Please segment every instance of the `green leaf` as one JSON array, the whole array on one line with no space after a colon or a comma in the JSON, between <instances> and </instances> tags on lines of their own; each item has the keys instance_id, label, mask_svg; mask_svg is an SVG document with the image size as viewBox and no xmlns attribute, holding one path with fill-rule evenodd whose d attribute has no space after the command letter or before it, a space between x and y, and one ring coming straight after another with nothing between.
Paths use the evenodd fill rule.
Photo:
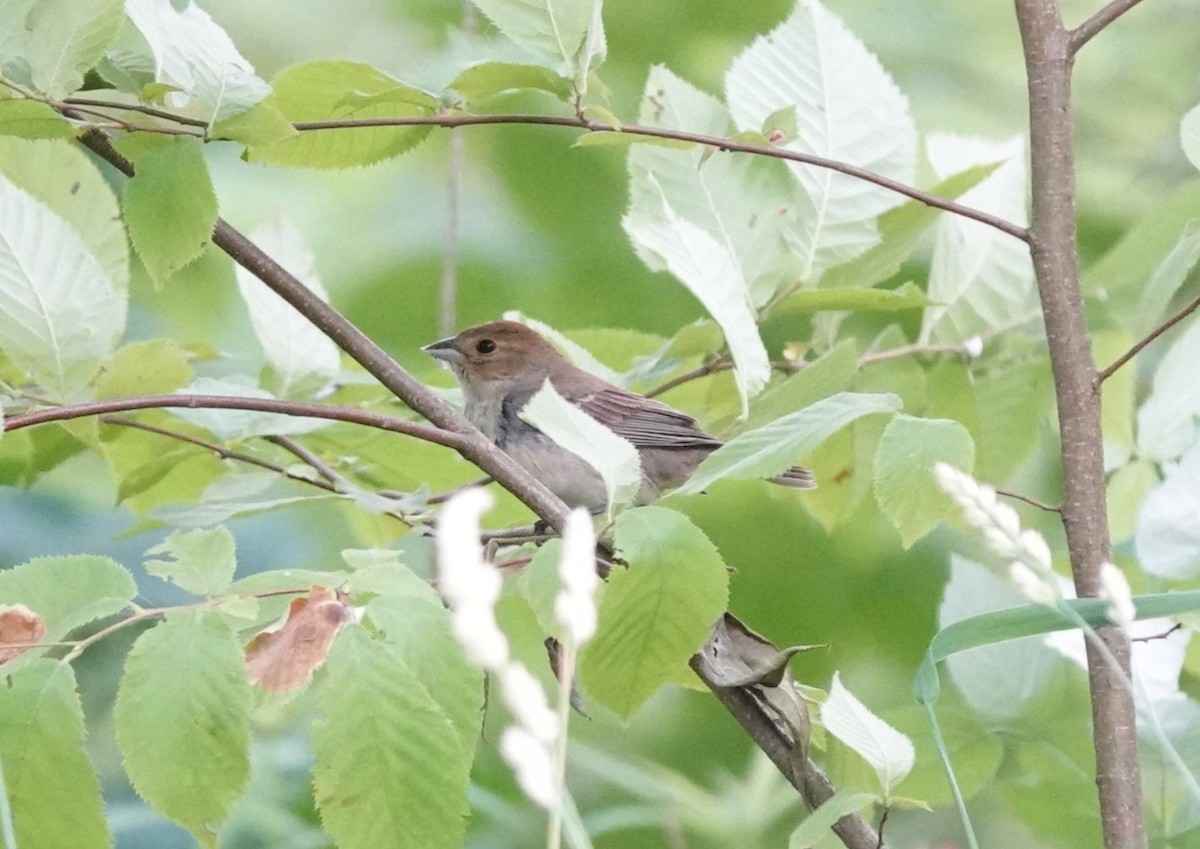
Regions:
<instances>
[{"instance_id":1,"label":"green leaf","mask_svg":"<svg viewBox=\"0 0 1200 849\"><path fill-rule=\"evenodd\" d=\"M860 417L880 413L893 413L901 408L900 398L891 394L868 394L841 392L759 428L738 435L706 458L688 480L672 494L685 494L703 492L716 481L726 478L766 478L781 473L806 454L814 450L832 434Z\"/></svg>"},{"instance_id":2,"label":"green leaf","mask_svg":"<svg viewBox=\"0 0 1200 849\"><path fill-rule=\"evenodd\" d=\"M584 649L580 664L580 679L585 692L626 720L669 679L673 678L702 645L714 623L726 609L729 575L714 545L684 515L665 508L652 506L630 509L617 519L615 531L616 552L628 566L613 570L600 605L598 634Z\"/></svg>"},{"instance_id":3,"label":"green leaf","mask_svg":"<svg viewBox=\"0 0 1200 849\"><path fill-rule=\"evenodd\" d=\"M217 200L203 155L201 143L194 139L177 138L136 158L136 175L126 183L123 194L123 210L132 243L155 283L160 286L177 271L198 258L211 237L217 217Z\"/></svg>"},{"instance_id":4,"label":"green leaf","mask_svg":"<svg viewBox=\"0 0 1200 849\"><path fill-rule=\"evenodd\" d=\"M562 398L547 379L542 387L520 411L521 417L540 430L561 447L581 458L599 474L604 483L609 514L617 507L627 505L635 499L642 484L642 474L639 454L631 443L597 421L577 406Z\"/></svg>"},{"instance_id":5,"label":"green leaf","mask_svg":"<svg viewBox=\"0 0 1200 849\"><path fill-rule=\"evenodd\" d=\"M16 567L0 571L0 597L4 604L23 604L43 619L46 627L45 643L60 641L72 630L101 618L121 612L138 591L131 574L110 558L87 555L36 558ZM5 665L3 670L10 671L41 652L31 650Z\"/></svg>"},{"instance_id":6,"label":"green leaf","mask_svg":"<svg viewBox=\"0 0 1200 849\"><path fill-rule=\"evenodd\" d=\"M702 150L676 150L654 145L635 145L629 152L630 207L622 223L641 260L652 270L669 271L702 302L724 333L734 361L744 413L747 398L758 393L770 377L769 359L758 335L754 308L767 303L783 287L793 285L803 268L786 243L784 231L791 223L781 211L791 207L791 195L785 165L762 157L722 156L705 160ZM638 116L643 124L722 137L728 135L731 120L724 105L661 67L651 68Z\"/></svg>"},{"instance_id":7,"label":"green leaf","mask_svg":"<svg viewBox=\"0 0 1200 849\"><path fill-rule=\"evenodd\" d=\"M832 310L875 311L897 311L923 308L933 304L919 288L910 283L895 290L888 290L868 288L824 288L799 290L786 298L772 311L772 315L801 314Z\"/></svg>"},{"instance_id":8,"label":"green leaf","mask_svg":"<svg viewBox=\"0 0 1200 849\"><path fill-rule=\"evenodd\" d=\"M150 48L156 82L180 92L186 92L186 97L175 95L186 105L174 108L214 123L244 111L263 99L271 89L255 74L252 66L239 52L225 31L193 1L163 2L126 2L126 14Z\"/></svg>"},{"instance_id":9,"label":"green leaf","mask_svg":"<svg viewBox=\"0 0 1200 849\"><path fill-rule=\"evenodd\" d=\"M942 217L938 223L927 291L929 298L941 304L926 311L921 333L922 342L956 343L976 335L989 334L1038 317L1040 311L1028 244L979 222L951 215ZM927 138L927 153L936 174L944 177L981 164L1002 163L985 179L961 196L961 203L988 211L1021 227L1027 222L1026 203L1027 184L1025 142L1022 136L999 142L992 142L941 133Z\"/></svg>"},{"instance_id":10,"label":"green leaf","mask_svg":"<svg viewBox=\"0 0 1200 849\"><path fill-rule=\"evenodd\" d=\"M163 554L167 559L149 559L144 562L148 573L172 582L190 593L200 596L215 596L224 592L232 581L236 568L235 541L231 533L222 526L209 530L175 531L162 543L147 550L146 555Z\"/></svg>"},{"instance_id":11,"label":"green leaf","mask_svg":"<svg viewBox=\"0 0 1200 849\"><path fill-rule=\"evenodd\" d=\"M48 105L36 100L0 100L0 136L11 136L27 139L64 139L73 137L74 130L70 123Z\"/></svg>"},{"instance_id":12,"label":"green leaf","mask_svg":"<svg viewBox=\"0 0 1200 849\"><path fill-rule=\"evenodd\" d=\"M1102 383L1101 418L1105 469L1111 469L1127 463L1133 454L1135 445L1134 416L1138 390L1137 368L1119 368ZM1110 363L1129 350L1134 340L1128 333L1118 328L1096 329L1090 336L1094 361L1100 364Z\"/></svg>"},{"instance_id":13,"label":"green leaf","mask_svg":"<svg viewBox=\"0 0 1200 849\"><path fill-rule=\"evenodd\" d=\"M1155 464L1151 461L1139 459L1121 467L1110 478L1107 485L1107 508L1110 533L1114 546L1132 538L1137 529L1141 508L1147 496L1161 481Z\"/></svg>"},{"instance_id":14,"label":"green leaf","mask_svg":"<svg viewBox=\"0 0 1200 849\"><path fill-rule=\"evenodd\" d=\"M157 339L128 343L117 350L103 366L95 382L93 396L97 400L169 393L187 384L192 379L192 369L187 357L174 339Z\"/></svg>"},{"instance_id":15,"label":"green leaf","mask_svg":"<svg viewBox=\"0 0 1200 849\"><path fill-rule=\"evenodd\" d=\"M542 65L501 62L486 62L466 68L446 87L458 93L469 104L477 103L497 94L512 91L533 89L548 92L561 101L567 101L572 94L571 81Z\"/></svg>"},{"instance_id":16,"label":"green leaf","mask_svg":"<svg viewBox=\"0 0 1200 849\"><path fill-rule=\"evenodd\" d=\"M926 402L923 413L928 418L950 419L958 422L966 428L973 441L979 440L982 433L974 378L970 364L959 357L943 357L926 371Z\"/></svg>"},{"instance_id":17,"label":"green leaf","mask_svg":"<svg viewBox=\"0 0 1200 849\"><path fill-rule=\"evenodd\" d=\"M846 340L815 361L807 364L793 375L770 387L754 401L745 425L748 429L766 424L839 392L849 390L857 369L857 350L853 340Z\"/></svg>"},{"instance_id":18,"label":"green leaf","mask_svg":"<svg viewBox=\"0 0 1200 849\"><path fill-rule=\"evenodd\" d=\"M936 668L937 663L954 654L978 647L1034 635L1075 629L1074 622L1055 609L1040 605L1026 605L963 619L941 629L933 638L915 680L914 695L921 704L932 704L940 695L940 682ZM1200 609L1200 590L1135 596L1136 620L1176 615ZM1071 609L1092 627L1110 626L1107 599L1062 599L1058 604Z\"/></svg>"},{"instance_id":19,"label":"green leaf","mask_svg":"<svg viewBox=\"0 0 1200 849\"><path fill-rule=\"evenodd\" d=\"M830 828L843 816L860 810L877 801L879 797L873 794L848 790L843 788L809 814L804 820L792 833L789 839L788 849L812 849L822 840L828 838Z\"/></svg>"},{"instance_id":20,"label":"green leaf","mask_svg":"<svg viewBox=\"0 0 1200 849\"><path fill-rule=\"evenodd\" d=\"M217 123L212 127L209 134L211 138L235 141L247 146L268 146L299 135L292 124L280 110L268 103L259 103L247 110Z\"/></svg>"},{"instance_id":21,"label":"green leaf","mask_svg":"<svg viewBox=\"0 0 1200 849\"><path fill-rule=\"evenodd\" d=\"M400 658L450 720L458 732L463 752L472 752L479 737L484 716L484 674L469 663L451 631L449 615L441 600L407 594L377 596L367 604L367 614L371 622L383 632L384 640L396 648ZM357 572L350 585L357 587ZM429 588L414 575L413 579Z\"/></svg>"},{"instance_id":22,"label":"green leaf","mask_svg":"<svg viewBox=\"0 0 1200 849\"><path fill-rule=\"evenodd\" d=\"M1141 567L1150 574L1173 580L1193 579L1200 574L1200 443L1194 443L1167 473L1164 480L1148 492L1137 515L1135 546Z\"/></svg>"},{"instance_id":23,"label":"green leaf","mask_svg":"<svg viewBox=\"0 0 1200 849\"><path fill-rule=\"evenodd\" d=\"M1195 365L1200 359L1200 323L1191 322L1171 342L1154 371L1151 391L1137 412L1137 452L1140 457L1164 463L1172 461L1192 448L1195 438L1194 418L1200 411L1200 383L1195 378Z\"/></svg>"},{"instance_id":24,"label":"green leaf","mask_svg":"<svg viewBox=\"0 0 1200 849\"><path fill-rule=\"evenodd\" d=\"M1084 289L1090 293L1101 291L1112 297L1116 308L1112 311L1117 319L1135 302L1146 280L1178 241L1188 222L1200 216L1200 181L1193 180L1182 185L1172 194L1156 201L1141 219L1128 229L1111 249L1083 272Z\"/></svg>"},{"instance_id":25,"label":"green leaf","mask_svg":"<svg viewBox=\"0 0 1200 849\"><path fill-rule=\"evenodd\" d=\"M957 509L932 478L934 463L944 462L969 472L974 469L974 444L967 429L956 421L918 418L899 414L889 422L878 444L874 465L875 494L882 511L899 531L904 548L908 548L931 530L941 520L957 514Z\"/></svg>"},{"instance_id":26,"label":"green leaf","mask_svg":"<svg viewBox=\"0 0 1200 849\"><path fill-rule=\"evenodd\" d=\"M368 65L341 61L315 61L285 69L274 81L274 93L264 102L291 122L322 120L419 117L433 114L434 108L425 104L428 95L402 83ZM247 159L271 164L325 169L369 165L407 152L421 142L433 129L428 126L399 126L313 130L271 144L250 146L247 150Z\"/></svg>"},{"instance_id":27,"label":"green leaf","mask_svg":"<svg viewBox=\"0 0 1200 849\"><path fill-rule=\"evenodd\" d=\"M235 270L239 292L249 312L252 325L272 373L272 391L280 397L308 397L326 386L340 371L340 352L332 340L279 295L239 264ZM328 301L328 295L317 273L314 253L299 228L281 215L251 232L252 241L295 276L306 288L323 301Z\"/></svg>"},{"instance_id":28,"label":"green leaf","mask_svg":"<svg viewBox=\"0 0 1200 849\"><path fill-rule=\"evenodd\" d=\"M0 758L17 844L28 849L43 847L77 847L81 849L106 849L112 844L104 817L99 783L83 747L85 733L83 713L71 665L40 658L22 670L8 673L0 690Z\"/></svg>"},{"instance_id":29,"label":"green leaf","mask_svg":"<svg viewBox=\"0 0 1200 849\"><path fill-rule=\"evenodd\" d=\"M531 562L522 570L518 579L518 586L536 616L539 628L547 634L558 636L562 628L554 612L555 603L562 586L559 570L561 555L561 539L551 539L538 547Z\"/></svg>"},{"instance_id":30,"label":"green leaf","mask_svg":"<svg viewBox=\"0 0 1200 849\"><path fill-rule=\"evenodd\" d=\"M652 175L646 179L659 190L658 207L652 209L649 199L626 215L623 223L644 262L653 269L669 271L695 295L722 328L733 360L743 415L748 411L748 400L764 387L770 376L770 365L748 297L747 281L731 246L703 228L680 216L671 205L656 178Z\"/></svg>"},{"instance_id":31,"label":"green leaf","mask_svg":"<svg viewBox=\"0 0 1200 849\"><path fill-rule=\"evenodd\" d=\"M908 200L900 206L881 215L878 224L881 241L853 260L831 268L820 280L821 287L834 289L870 286L891 277L899 271L903 261L909 257L924 232L943 214L941 210L916 200ZM951 176L929 189L928 193L946 200L954 200L992 174L1000 163L973 166Z\"/></svg>"},{"instance_id":32,"label":"green leaf","mask_svg":"<svg viewBox=\"0 0 1200 849\"><path fill-rule=\"evenodd\" d=\"M166 621L141 635L128 655L114 710L116 739L123 756L127 773L137 793L159 812L188 829L202 846L215 847L218 839L213 829L227 817L241 794L249 775L249 715L251 695L241 643L217 613L187 611L168 616Z\"/></svg>"},{"instance_id":33,"label":"green leaf","mask_svg":"<svg viewBox=\"0 0 1200 849\"><path fill-rule=\"evenodd\" d=\"M35 5L28 18L30 73L35 89L57 100L78 89L83 84L83 74L97 63L115 40L125 20L122 0L43 0Z\"/></svg>"},{"instance_id":34,"label":"green leaf","mask_svg":"<svg viewBox=\"0 0 1200 849\"><path fill-rule=\"evenodd\" d=\"M795 137L798 132L796 106L790 104L780 108L765 118L760 129L763 137L768 139L774 134L782 134L783 138L774 143L779 144Z\"/></svg>"},{"instance_id":35,"label":"green leaf","mask_svg":"<svg viewBox=\"0 0 1200 849\"><path fill-rule=\"evenodd\" d=\"M1166 316L1166 311L1176 293L1186 281L1200 259L1200 217L1189 221L1185 224L1178 241L1165 255L1142 286L1137 289L1138 299L1135 307L1129 314L1118 309L1113 312L1134 337L1139 338L1149 334Z\"/></svg>"},{"instance_id":36,"label":"green leaf","mask_svg":"<svg viewBox=\"0 0 1200 849\"><path fill-rule=\"evenodd\" d=\"M835 671L829 695L821 707L821 721L826 731L848 746L867 761L875 771L886 798L899 782L911 771L915 758L915 750L909 739L875 715L841 684L839 674Z\"/></svg>"},{"instance_id":37,"label":"green leaf","mask_svg":"<svg viewBox=\"0 0 1200 849\"><path fill-rule=\"evenodd\" d=\"M75 228L43 203L0 174L0 350L43 387L42 392L56 400L68 400L87 383L110 353L124 328L126 299L123 289L103 268Z\"/></svg>"},{"instance_id":38,"label":"green leaf","mask_svg":"<svg viewBox=\"0 0 1200 849\"><path fill-rule=\"evenodd\" d=\"M604 59L604 36L599 20L600 4L592 0L474 0L476 6L513 42L578 82L586 75L593 59ZM597 38L598 42L594 45L590 43Z\"/></svg>"},{"instance_id":39,"label":"green leaf","mask_svg":"<svg viewBox=\"0 0 1200 849\"><path fill-rule=\"evenodd\" d=\"M1181 144L1185 154L1189 160L1196 168L1200 169L1200 106L1196 106L1185 114L1181 122Z\"/></svg>"},{"instance_id":40,"label":"green leaf","mask_svg":"<svg viewBox=\"0 0 1200 849\"><path fill-rule=\"evenodd\" d=\"M796 4L788 18L771 32L758 38L735 58L725 78L726 97L737 130L759 132L782 109L794 106L797 131L779 147L849 163L911 185L915 171L917 133L905 98L874 55L824 5L809 2ZM793 177L793 200L787 204L796 222L787 237L801 269L794 279L813 285L828 268L854 258L878 242L876 218L899 203L898 195L844 174L797 163L787 163ZM813 57L837 57L835 61L814 61Z\"/></svg>"},{"instance_id":41,"label":"green leaf","mask_svg":"<svg viewBox=\"0 0 1200 849\"><path fill-rule=\"evenodd\" d=\"M64 140L27 140L10 137L0 139L0 172L16 185L49 207L70 225L111 279L116 290L123 295L129 282L129 248L117 198L106 179L79 146Z\"/></svg>"},{"instance_id":42,"label":"green leaf","mask_svg":"<svg viewBox=\"0 0 1200 849\"><path fill-rule=\"evenodd\" d=\"M1052 383L1048 360L1038 359L990 372L976 379L975 384L982 438L977 446L977 466L980 480L1004 481L1028 457L1036 444L1042 420L1042 415L1031 415L1030 411L1044 411Z\"/></svg>"},{"instance_id":43,"label":"green leaf","mask_svg":"<svg viewBox=\"0 0 1200 849\"><path fill-rule=\"evenodd\" d=\"M469 811L465 797L469 783L470 749L465 749L455 726L415 676L394 646L372 640L363 628L350 625L342 630L327 658L317 703L325 716L314 724L311 737L316 760L313 772L316 801L326 830L341 849L459 849Z\"/></svg>"}]
</instances>

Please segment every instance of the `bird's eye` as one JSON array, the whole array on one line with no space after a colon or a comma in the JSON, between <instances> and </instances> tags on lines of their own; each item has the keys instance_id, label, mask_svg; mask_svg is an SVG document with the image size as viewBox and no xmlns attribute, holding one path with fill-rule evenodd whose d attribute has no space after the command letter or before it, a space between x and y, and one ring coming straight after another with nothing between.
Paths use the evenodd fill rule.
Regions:
<instances>
[{"instance_id":1,"label":"bird's eye","mask_svg":"<svg viewBox=\"0 0 1200 849\"><path fill-rule=\"evenodd\" d=\"M478 342L475 347L477 352L481 354L489 354L496 350L496 343L491 339L484 338Z\"/></svg>"}]
</instances>

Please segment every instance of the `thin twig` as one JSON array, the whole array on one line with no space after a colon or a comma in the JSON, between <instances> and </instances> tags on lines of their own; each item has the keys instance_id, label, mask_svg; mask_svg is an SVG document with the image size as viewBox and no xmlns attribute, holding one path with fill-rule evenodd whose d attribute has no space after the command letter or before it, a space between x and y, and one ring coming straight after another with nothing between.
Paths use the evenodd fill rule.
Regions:
<instances>
[{"instance_id":1,"label":"thin twig","mask_svg":"<svg viewBox=\"0 0 1200 849\"><path fill-rule=\"evenodd\" d=\"M713 360L694 369L677 376L646 392L644 397L653 398L679 386L694 380L723 371L734 369L733 363L726 360Z\"/></svg>"},{"instance_id":2,"label":"thin twig","mask_svg":"<svg viewBox=\"0 0 1200 849\"><path fill-rule=\"evenodd\" d=\"M1200 296L1187 305L1140 340L1108 366L1099 372L1097 378L1100 383L1106 380L1116 371L1124 365L1148 345L1164 333L1200 307Z\"/></svg>"},{"instance_id":3,"label":"thin twig","mask_svg":"<svg viewBox=\"0 0 1200 849\"><path fill-rule=\"evenodd\" d=\"M236 461L274 472L294 481L310 485L334 494L345 494L351 485L344 477L336 476L336 480L315 478L295 473L280 465L243 452L178 431L119 416L104 415L99 417L101 421L107 424L141 430L190 444L212 452L220 459ZM387 515L411 527L414 523L413 519L397 511L384 511L383 515ZM267 437L268 441L273 441L275 437Z\"/></svg>"},{"instance_id":4,"label":"thin twig","mask_svg":"<svg viewBox=\"0 0 1200 849\"><path fill-rule=\"evenodd\" d=\"M621 132L631 135L692 143L724 152L738 152L796 162L839 172L879 186L932 207L978 221L1023 241L1028 241L1027 229L1003 218L932 194L868 170L843 162L770 145L764 145L697 133L631 124L623 124L617 127L581 116L554 116L529 114L459 115L442 114L427 116L320 120L294 122L293 126L298 132L375 127L432 126L445 128L505 124L516 124L563 127L595 132Z\"/></svg>"},{"instance_id":5,"label":"thin twig","mask_svg":"<svg viewBox=\"0 0 1200 849\"><path fill-rule=\"evenodd\" d=\"M1073 55L1085 44L1118 18L1138 4L1142 0L1113 0L1070 32L1070 51Z\"/></svg>"},{"instance_id":6,"label":"thin twig","mask_svg":"<svg viewBox=\"0 0 1200 849\"><path fill-rule=\"evenodd\" d=\"M98 418L106 424L140 430L190 444L209 451L222 460L233 460L280 474L294 480L310 484L330 492L337 492L336 488L328 482L303 476L290 472L284 467L274 463L183 432L146 423L120 416L103 415Z\"/></svg>"},{"instance_id":7,"label":"thin twig","mask_svg":"<svg viewBox=\"0 0 1200 849\"><path fill-rule=\"evenodd\" d=\"M859 365L881 362L913 355L945 353L960 354L966 354L963 344L921 344L916 343L887 350L863 354L858 361Z\"/></svg>"},{"instance_id":8,"label":"thin twig","mask_svg":"<svg viewBox=\"0 0 1200 849\"><path fill-rule=\"evenodd\" d=\"M440 285L440 329L442 337L447 337L455 333L460 241L461 193L465 155L465 136L461 130L451 129L450 134L447 167L446 196L446 229Z\"/></svg>"},{"instance_id":9,"label":"thin twig","mask_svg":"<svg viewBox=\"0 0 1200 849\"><path fill-rule=\"evenodd\" d=\"M173 610L215 605L226 599L217 597L204 599L196 602L156 608L138 608L127 617L109 625L80 640L56 644L74 646L63 658L63 662L68 663L72 661L97 642L114 633L139 622L165 615ZM309 593L311 586L299 589L270 590L246 595L256 598L284 595L296 595Z\"/></svg>"},{"instance_id":10,"label":"thin twig","mask_svg":"<svg viewBox=\"0 0 1200 849\"><path fill-rule=\"evenodd\" d=\"M134 112L160 118L180 124L207 129L209 125L208 121L193 118L142 104L136 104L120 103L87 98L69 97L60 102L64 105L71 107L96 107Z\"/></svg>"},{"instance_id":11,"label":"thin twig","mask_svg":"<svg viewBox=\"0 0 1200 849\"><path fill-rule=\"evenodd\" d=\"M1060 506L1047 503L1022 494L1004 490L996 489L996 494L1023 502L1034 507L1048 512L1061 513L1062 511Z\"/></svg>"},{"instance_id":12,"label":"thin twig","mask_svg":"<svg viewBox=\"0 0 1200 849\"><path fill-rule=\"evenodd\" d=\"M47 423L139 409L174 408L199 409L211 408L248 410L299 417L318 418L363 425L406 435L461 451L466 439L460 434L404 419L347 407L251 397L192 394L152 395L68 405L13 415L3 421L4 432Z\"/></svg>"},{"instance_id":13,"label":"thin twig","mask_svg":"<svg viewBox=\"0 0 1200 849\"><path fill-rule=\"evenodd\" d=\"M293 127L300 132L333 129L400 126L435 126L443 128L503 124L518 124L565 127L595 132L620 132L632 135L693 143L725 152L738 152L797 162L846 174L916 200L928 206L944 210L978 221L1023 241L1029 240L1026 229L1006 219L937 196L868 170L839 161L773 146L757 144L697 133L623 123L619 128L603 122L582 117L550 116L527 114L505 114L501 115L441 115L398 118L379 118L328 120L294 122Z\"/></svg>"},{"instance_id":14,"label":"thin twig","mask_svg":"<svg viewBox=\"0 0 1200 849\"><path fill-rule=\"evenodd\" d=\"M1130 642L1137 643L1147 643L1153 641L1162 640L1166 639L1183 628L1182 623L1177 623L1165 632L1156 634L1138 637L1132 637Z\"/></svg>"},{"instance_id":15,"label":"thin twig","mask_svg":"<svg viewBox=\"0 0 1200 849\"><path fill-rule=\"evenodd\" d=\"M450 490L430 496L425 502L429 504L438 504L443 503L455 495L467 489L487 486L495 481L489 476L485 476L469 482Z\"/></svg>"},{"instance_id":16,"label":"thin twig","mask_svg":"<svg viewBox=\"0 0 1200 849\"><path fill-rule=\"evenodd\" d=\"M280 435L265 436L266 441L274 444L292 454L314 470L326 481L330 484L344 487L348 483L347 479L322 459L297 441L289 437Z\"/></svg>"}]
</instances>

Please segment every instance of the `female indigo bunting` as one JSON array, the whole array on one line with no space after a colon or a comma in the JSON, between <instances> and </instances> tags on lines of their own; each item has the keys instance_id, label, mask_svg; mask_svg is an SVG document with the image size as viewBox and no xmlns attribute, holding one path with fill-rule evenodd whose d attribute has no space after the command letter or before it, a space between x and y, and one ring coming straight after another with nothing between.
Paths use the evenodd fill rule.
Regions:
<instances>
[{"instance_id":1,"label":"female indigo bunting","mask_svg":"<svg viewBox=\"0 0 1200 849\"><path fill-rule=\"evenodd\" d=\"M680 484L689 477L703 459L724 443L697 427L693 418L660 402L621 389L569 363L551 344L526 326L512 321L497 321L472 327L453 337L439 340L422 349L450 365L463 389L466 418L570 506L583 506L594 511L605 509L606 491L600 475L588 463L560 446L518 415L547 379L562 397L634 445L639 452L644 482L636 499L642 504L654 499L660 490ZM811 471L795 466L771 480L778 484L802 490L816 487Z\"/></svg>"}]
</instances>

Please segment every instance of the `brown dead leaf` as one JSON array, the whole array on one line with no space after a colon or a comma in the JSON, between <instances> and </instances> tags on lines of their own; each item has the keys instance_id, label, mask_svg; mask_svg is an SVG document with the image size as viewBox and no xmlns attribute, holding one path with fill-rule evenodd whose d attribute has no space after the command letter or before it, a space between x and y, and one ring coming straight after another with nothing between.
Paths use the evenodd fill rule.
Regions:
<instances>
[{"instance_id":1,"label":"brown dead leaf","mask_svg":"<svg viewBox=\"0 0 1200 849\"><path fill-rule=\"evenodd\" d=\"M792 740L796 756L802 760L806 755L811 729L806 705L795 686L795 680L788 667L788 662L795 653L814 647L804 646L781 649L727 612L714 626L708 641L696 656L700 664L696 670L707 683L716 687L745 689L774 718L781 731Z\"/></svg>"},{"instance_id":2,"label":"brown dead leaf","mask_svg":"<svg viewBox=\"0 0 1200 849\"><path fill-rule=\"evenodd\" d=\"M29 650L32 645L44 637L46 633L45 623L41 617L23 604L0 605L0 664L4 664Z\"/></svg>"},{"instance_id":3,"label":"brown dead leaf","mask_svg":"<svg viewBox=\"0 0 1200 849\"><path fill-rule=\"evenodd\" d=\"M258 634L246 648L246 661L249 678L270 692L280 693L297 689L306 683L314 670L323 662L341 626L354 616L343 592L313 585L307 598L295 599L291 604L282 626Z\"/></svg>"}]
</instances>

